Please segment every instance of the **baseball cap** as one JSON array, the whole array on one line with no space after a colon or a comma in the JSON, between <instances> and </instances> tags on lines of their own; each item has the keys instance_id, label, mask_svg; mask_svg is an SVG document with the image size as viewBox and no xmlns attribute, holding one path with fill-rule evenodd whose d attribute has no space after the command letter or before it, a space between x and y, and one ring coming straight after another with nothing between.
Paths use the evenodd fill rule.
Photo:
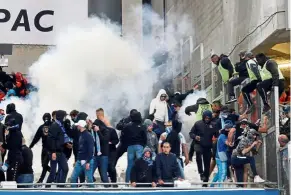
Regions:
<instances>
[{"instance_id":1,"label":"baseball cap","mask_svg":"<svg viewBox=\"0 0 291 195\"><path fill-rule=\"evenodd\" d=\"M86 121L82 120L79 120L76 124L75 122L75 126L79 126L84 128L87 124Z\"/></svg>"}]
</instances>

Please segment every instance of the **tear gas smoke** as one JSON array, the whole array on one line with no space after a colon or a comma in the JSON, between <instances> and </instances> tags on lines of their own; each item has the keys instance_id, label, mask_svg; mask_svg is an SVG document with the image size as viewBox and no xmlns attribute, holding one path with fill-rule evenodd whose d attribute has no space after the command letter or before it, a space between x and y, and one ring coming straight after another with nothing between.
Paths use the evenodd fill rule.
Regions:
<instances>
[{"instance_id":1,"label":"tear gas smoke","mask_svg":"<svg viewBox=\"0 0 291 195\"><path fill-rule=\"evenodd\" d=\"M191 129L196 121L195 117L195 113L191 113L191 116L186 115L185 112L186 107L197 103L195 102L200 98L206 98L206 92L202 91L196 91L192 94L188 95L186 99L183 101L182 106L179 112L179 116L182 123L183 123L182 128L182 132L185 137L187 142L191 142L190 141L189 133Z\"/></svg>"},{"instance_id":2,"label":"tear gas smoke","mask_svg":"<svg viewBox=\"0 0 291 195\"><path fill-rule=\"evenodd\" d=\"M176 55L174 50L182 37L191 32L192 25L186 18L177 25L171 24L164 30L163 23L163 19L149 9L144 9L144 18L151 21L151 27L156 32L144 36L144 44L142 49L133 43L135 41L125 39L120 37L119 27L107 21L96 18L92 18L82 23L65 29L58 37L56 47L51 49L40 57L29 69L29 74L32 84L39 88L38 92L30 93L28 100L21 100L14 98L6 101L1 105L5 108L8 103L13 102L16 104L16 108L24 117L24 122L22 131L29 145L38 127L42 122L42 117L45 112L62 109L69 112L73 109L86 112L93 120L95 117L95 110L100 107L104 109L107 117L112 120L116 121L128 115L129 110L135 108L142 112L147 109L152 98L156 96L153 92L153 86L158 82L163 82L164 79L172 76L173 68L181 65L178 63L173 63L171 67L160 66L164 71L165 77L158 79L157 69L152 67L154 63L153 56L162 50L167 52L171 58ZM36 174L41 172L40 160L41 154L41 147L34 146L33 150L34 154L34 170ZM187 105L195 104L200 94L190 96L186 99L182 109ZM190 125L192 118L182 114L182 120ZM189 129L185 126L183 131L187 138ZM160 37L161 42L157 42L156 37ZM68 166L72 168L72 163ZM142 27L149 28L147 25Z\"/></svg>"}]
</instances>

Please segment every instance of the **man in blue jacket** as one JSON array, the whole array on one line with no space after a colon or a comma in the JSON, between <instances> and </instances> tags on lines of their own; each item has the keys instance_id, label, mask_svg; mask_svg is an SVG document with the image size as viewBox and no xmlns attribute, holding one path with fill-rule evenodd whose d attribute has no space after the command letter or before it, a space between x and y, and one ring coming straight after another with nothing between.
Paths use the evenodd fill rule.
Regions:
<instances>
[{"instance_id":1,"label":"man in blue jacket","mask_svg":"<svg viewBox=\"0 0 291 195\"><path fill-rule=\"evenodd\" d=\"M157 155L156 160L156 175L158 180L158 184L165 187L170 187L174 185L166 185L164 184L168 182L172 183L176 179L182 180L181 175L181 173L178 164L176 155L172 153L170 153L171 147L169 143L168 142L164 142L162 145L162 150L163 152Z\"/></svg>"},{"instance_id":2,"label":"man in blue jacket","mask_svg":"<svg viewBox=\"0 0 291 195\"><path fill-rule=\"evenodd\" d=\"M93 157L94 141L92 136L86 129L86 125L87 125L86 121L82 120L78 120L80 121L74 125L78 128L79 132L80 130L79 144L79 148L77 157L77 161L74 168L71 178L71 183L77 183L78 178L84 170L87 182L88 183L93 183L93 166L94 162ZM76 187L76 185L72 185L72 187ZM94 186L89 186L92 187Z\"/></svg>"}]
</instances>

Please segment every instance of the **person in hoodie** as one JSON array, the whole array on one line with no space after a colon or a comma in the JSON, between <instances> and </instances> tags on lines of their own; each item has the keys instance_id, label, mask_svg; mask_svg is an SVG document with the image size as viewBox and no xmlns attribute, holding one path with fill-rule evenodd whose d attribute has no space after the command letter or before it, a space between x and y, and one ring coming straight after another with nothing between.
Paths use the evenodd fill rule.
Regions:
<instances>
[{"instance_id":1,"label":"person in hoodie","mask_svg":"<svg viewBox=\"0 0 291 195\"><path fill-rule=\"evenodd\" d=\"M110 136L109 145L109 150L108 167L108 174L110 178L111 183L116 183L117 181L116 161L116 157L117 153L116 146L119 142L118 136L115 129L110 127L107 127L109 131Z\"/></svg>"},{"instance_id":2,"label":"person in hoodie","mask_svg":"<svg viewBox=\"0 0 291 195\"><path fill-rule=\"evenodd\" d=\"M170 153L171 149L171 147L169 143L167 142L163 142L162 145L162 150L163 152L158 154L156 158L156 175L158 182L159 185L166 187L172 187L175 185L165 185L165 183L171 183L175 180L177 179L182 180L181 174L177 160L176 155L172 153Z\"/></svg>"},{"instance_id":3,"label":"person in hoodie","mask_svg":"<svg viewBox=\"0 0 291 195\"><path fill-rule=\"evenodd\" d=\"M166 100L168 96L167 95L165 90L164 89L160 89L155 99L152 100L150 106L149 115L153 116L154 122L155 123L159 126L159 131L160 129L161 133L165 132L165 123L168 123L169 119L168 114L168 109ZM160 136L159 134L158 137Z\"/></svg>"},{"instance_id":4,"label":"person in hoodie","mask_svg":"<svg viewBox=\"0 0 291 195\"><path fill-rule=\"evenodd\" d=\"M17 179L19 175L19 169L22 163L23 163L22 148L22 138L23 136L19 128L19 125L14 118L10 118L10 119L6 121L5 125L6 125L5 135L6 135L5 142L2 147L6 150L8 150L8 156L6 162L2 167L2 171L4 165L4 170L6 169L8 164L7 175L7 181L17 181Z\"/></svg>"},{"instance_id":5,"label":"person in hoodie","mask_svg":"<svg viewBox=\"0 0 291 195\"><path fill-rule=\"evenodd\" d=\"M126 182L129 182L130 178L130 174L132 167L134 163L134 160L142 157L144 146L146 146L147 140L146 130L145 126L142 125L142 120L141 113L139 112L134 112L131 117L132 121L132 122L126 125L124 129L124 136L125 140L124 140L128 147L127 151L127 155L128 163L126 173Z\"/></svg>"},{"instance_id":6,"label":"person in hoodie","mask_svg":"<svg viewBox=\"0 0 291 195\"><path fill-rule=\"evenodd\" d=\"M87 183L93 183L93 178L94 158L93 160L94 141L92 135L86 130L87 122L83 120L79 120L75 125L78 129L80 131L79 142L79 148L77 158L71 178L71 183L77 183L78 177L83 173L81 172L85 172L86 179ZM72 187L76 187L76 185L72 185ZM90 185L90 187L94 187L92 186Z\"/></svg>"},{"instance_id":7,"label":"person in hoodie","mask_svg":"<svg viewBox=\"0 0 291 195\"><path fill-rule=\"evenodd\" d=\"M137 110L136 109L132 109L129 114L129 116L120 120L116 126L116 129L120 131L121 131L120 136L120 140L119 144L117 148L116 160L115 165L116 165L118 160L127 150L127 146L125 142L123 141L124 139L124 132L123 134L124 127L132 121L131 119L131 115L135 112L137 112Z\"/></svg>"},{"instance_id":8,"label":"person in hoodie","mask_svg":"<svg viewBox=\"0 0 291 195\"><path fill-rule=\"evenodd\" d=\"M156 187L156 181L157 183L156 177L156 173L155 164L152 158L152 152L150 148L146 147L145 148L143 152L143 156L135 161L131 171L130 178L131 186L134 187ZM147 184L136 184L139 183L151 183L151 185Z\"/></svg>"},{"instance_id":9,"label":"person in hoodie","mask_svg":"<svg viewBox=\"0 0 291 195\"><path fill-rule=\"evenodd\" d=\"M47 183L51 183L55 180L57 168L58 165L59 170L62 171L62 174L57 174L61 176L59 176L56 182L59 183L65 183L66 181L67 176L68 172L68 165L66 157L64 153L63 152L65 143L70 141L68 136L63 125L66 118L66 112L62 110L58 110L57 112L56 110L56 118L55 122L52 123L48 131L47 143L50 161L51 169L49 176L47 180ZM45 186L48 187L50 186Z\"/></svg>"},{"instance_id":10,"label":"person in hoodie","mask_svg":"<svg viewBox=\"0 0 291 195\"><path fill-rule=\"evenodd\" d=\"M13 82L13 79L4 71L3 70L1 66L0 69L0 89L4 92L6 93L7 92L5 86L6 83L9 82Z\"/></svg>"},{"instance_id":11,"label":"person in hoodie","mask_svg":"<svg viewBox=\"0 0 291 195\"><path fill-rule=\"evenodd\" d=\"M14 103L11 103L6 106L6 113L7 115L5 119L5 123L6 123L12 119L14 119L17 125L19 125L19 129L21 132L23 121L23 116L19 113L16 111L16 107Z\"/></svg>"},{"instance_id":12,"label":"person in hoodie","mask_svg":"<svg viewBox=\"0 0 291 195\"><path fill-rule=\"evenodd\" d=\"M33 161L33 154L32 150L28 147L26 146L24 137L23 139L22 137L22 152L23 162L20 167L19 170L19 175L17 179L17 183L24 183L26 184L30 183L32 184L34 180L33 167L32 169ZM28 185L22 186L21 184L20 188L31 188L33 187L32 185Z\"/></svg>"},{"instance_id":13,"label":"person in hoodie","mask_svg":"<svg viewBox=\"0 0 291 195\"><path fill-rule=\"evenodd\" d=\"M284 84L285 80L283 75L277 64L274 60L269 59L265 54L261 53L256 55L256 59L258 63L261 67L260 75L261 75L262 82L258 83L257 85L257 89L260 95L264 105L263 112L263 114L268 112L271 108L269 104L268 103L268 99L267 94L268 92L273 90L274 87L278 87L279 97L280 97L284 90Z\"/></svg>"},{"instance_id":14,"label":"person in hoodie","mask_svg":"<svg viewBox=\"0 0 291 195\"><path fill-rule=\"evenodd\" d=\"M171 147L171 153L175 154L177 158L177 160L182 178L184 179L185 178L184 171L184 165L182 157L184 155L182 155L184 152L185 156L185 160L186 166L189 162L188 149L187 150L186 141L184 136L181 132L182 128L182 124L180 121L178 112L180 111L181 105L182 104L176 103L174 105L175 111L172 118L173 118L172 125L172 131L168 134L166 138L166 142L170 143Z\"/></svg>"},{"instance_id":15,"label":"person in hoodie","mask_svg":"<svg viewBox=\"0 0 291 195\"><path fill-rule=\"evenodd\" d=\"M155 132L153 132L153 122L151 120L147 119L144 122L144 126L146 127L147 131L147 142L146 146L150 149L151 149L152 158L155 159L157 152L158 154L159 141Z\"/></svg>"},{"instance_id":16,"label":"person in hoodie","mask_svg":"<svg viewBox=\"0 0 291 195\"><path fill-rule=\"evenodd\" d=\"M93 124L93 135L95 148L94 153L94 161L93 174L98 167L98 169L101 177L101 181L104 183L109 183L109 179L107 174L109 161L109 152L110 132L106 125L100 120L96 119ZM108 187L110 186L106 186L104 187ZM98 142L99 139L99 144Z\"/></svg>"},{"instance_id":17,"label":"person in hoodie","mask_svg":"<svg viewBox=\"0 0 291 195\"><path fill-rule=\"evenodd\" d=\"M3 147L3 146L5 142L5 127L6 129L5 125L1 122L4 120L5 116L5 111L2 109L0 109L0 164L3 164L6 151L5 150ZM3 181L5 181L5 176L4 172L0 169L0 182Z\"/></svg>"},{"instance_id":18,"label":"person in hoodie","mask_svg":"<svg viewBox=\"0 0 291 195\"><path fill-rule=\"evenodd\" d=\"M229 80L228 85L229 100L228 101L226 104L229 104L234 102L237 101L234 90L234 87L241 84L244 80L248 78L249 76L246 64L248 60L247 58L246 60L246 51L243 51L239 53L240 60L241 61L235 64L235 70L237 75L238 73L238 77L236 78L232 76Z\"/></svg>"},{"instance_id":19,"label":"person in hoodie","mask_svg":"<svg viewBox=\"0 0 291 195\"><path fill-rule=\"evenodd\" d=\"M36 145L41 138L42 140L42 150L41 155L42 171L41 175L38 181L38 183L42 183L45 177L47 172L50 171L49 162L49 155L47 147L47 143L48 131L52 123L50 113L45 113L43 116L44 125L43 123L38 129L29 147L31 149Z\"/></svg>"},{"instance_id":20,"label":"person in hoodie","mask_svg":"<svg viewBox=\"0 0 291 195\"><path fill-rule=\"evenodd\" d=\"M228 133L233 126L233 125L231 122L227 124L226 123L225 127L221 132L218 138L217 143L217 149L215 153L216 163L218 168L218 172L214 177L212 181L212 183L218 182L221 183L225 181L227 175L228 163L227 148L228 150L229 143L227 140ZM222 187L222 183L217 186ZM214 187L214 184L211 184L211 187Z\"/></svg>"},{"instance_id":21,"label":"person in hoodie","mask_svg":"<svg viewBox=\"0 0 291 195\"><path fill-rule=\"evenodd\" d=\"M16 96L16 92L14 88L13 83L9 81L10 82L5 83L5 87L7 92L4 98L2 99L6 100L13 96Z\"/></svg>"},{"instance_id":22,"label":"person in hoodie","mask_svg":"<svg viewBox=\"0 0 291 195\"><path fill-rule=\"evenodd\" d=\"M194 146L196 153L196 160L199 173L203 182L208 182L209 178L210 170L210 164L212 155L211 151L212 147L212 140L213 136L217 138L219 133L219 129L216 128L215 121L212 120L212 112L207 110L208 111L204 111L202 120L196 122L192 128L189 134L191 138L191 139L195 140L195 146ZM203 170L202 161L202 157L203 159L204 168ZM207 187L207 184L202 186Z\"/></svg>"},{"instance_id":23,"label":"person in hoodie","mask_svg":"<svg viewBox=\"0 0 291 195\"><path fill-rule=\"evenodd\" d=\"M190 111L191 112L192 112L196 113L195 117L196 121L201 120L202 120L202 118L203 112L207 110L212 111L212 107L210 103L206 100L208 99L203 98L199 98L196 103L195 105L189 106L185 108L185 112L187 115L191 115Z\"/></svg>"}]
</instances>

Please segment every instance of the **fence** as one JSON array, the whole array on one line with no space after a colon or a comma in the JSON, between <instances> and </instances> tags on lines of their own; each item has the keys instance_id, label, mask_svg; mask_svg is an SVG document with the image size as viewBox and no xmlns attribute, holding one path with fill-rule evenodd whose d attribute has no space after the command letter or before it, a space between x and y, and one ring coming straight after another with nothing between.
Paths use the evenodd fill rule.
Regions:
<instances>
[{"instance_id":1,"label":"fence","mask_svg":"<svg viewBox=\"0 0 291 195\"><path fill-rule=\"evenodd\" d=\"M0 190L0 195L55 195L61 193L64 195L80 195L80 193L84 194L97 195L103 194L110 195L116 195L117 193L123 195L129 195L133 194L142 195L191 195L195 194L198 195L231 195L235 193L237 195L244 195L246 192L249 195L279 195L279 191L272 189L267 190L265 189L236 189L226 190L216 189L202 190L188 189L182 190L184 189L156 190L151 190L147 189L146 191L137 189L135 188L134 190L114 191L115 190L109 191L110 190L102 191L97 191L96 189L92 190L86 189L75 190L71 189L61 190L57 189L53 190L22 190L24 189L18 190L6 190L4 189Z\"/></svg>"},{"instance_id":2,"label":"fence","mask_svg":"<svg viewBox=\"0 0 291 195\"><path fill-rule=\"evenodd\" d=\"M267 115L269 120L268 125L268 133L262 134L262 138L263 142L262 148L256 156L256 164L258 173L262 176L267 180L271 182L277 182L279 187L279 188L283 190L285 194L290 195L289 190L289 183L282 173L283 168L282 161L282 150L280 153L279 148L278 138L279 134L279 115L280 117L279 108L279 103L278 88L276 87L274 92L269 94L270 104L272 109ZM258 93L253 93L252 99L256 107L253 113L250 117L250 121L255 122L257 119L262 117L261 112L262 114L262 104L261 99ZM242 114L241 110L245 110L247 106L246 102L242 101L242 105L239 104L235 106L235 109ZM247 84L249 80L246 80L242 85L235 88L236 93L238 96L241 92L241 88Z\"/></svg>"}]
</instances>

